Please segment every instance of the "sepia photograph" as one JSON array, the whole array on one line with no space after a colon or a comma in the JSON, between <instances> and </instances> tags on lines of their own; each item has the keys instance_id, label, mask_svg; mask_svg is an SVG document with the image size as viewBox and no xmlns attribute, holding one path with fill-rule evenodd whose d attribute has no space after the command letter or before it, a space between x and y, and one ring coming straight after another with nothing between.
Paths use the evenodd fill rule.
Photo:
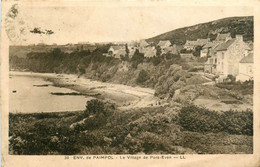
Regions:
<instances>
[{"instance_id":1,"label":"sepia photograph","mask_svg":"<svg viewBox=\"0 0 260 167\"><path fill-rule=\"evenodd\" d=\"M9 40L8 51L9 91L8 134L8 155L154 155L237 154L253 154L254 146L253 138L254 82L254 13L251 7L211 6L176 6L170 5L164 6L156 5L106 5L64 6L54 5L46 6L28 5L20 3L13 3L2 18L4 19L4 32Z\"/></svg>"}]
</instances>

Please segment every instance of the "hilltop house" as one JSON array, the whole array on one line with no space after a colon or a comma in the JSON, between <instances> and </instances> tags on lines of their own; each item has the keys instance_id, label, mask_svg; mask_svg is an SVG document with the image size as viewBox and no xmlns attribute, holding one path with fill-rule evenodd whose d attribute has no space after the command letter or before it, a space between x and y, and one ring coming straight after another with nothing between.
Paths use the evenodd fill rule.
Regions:
<instances>
[{"instance_id":1,"label":"hilltop house","mask_svg":"<svg viewBox=\"0 0 260 167\"><path fill-rule=\"evenodd\" d=\"M160 42L156 45L161 46L159 47L163 50L165 48L169 47L171 44L172 43L168 40L164 41L158 41Z\"/></svg>"},{"instance_id":2,"label":"hilltop house","mask_svg":"<svg viewBox=\"0 0 260 167\"><path fill-rule=\"evenodd\" d=\"M250 50L250 49L247 44L243 41L243 36L241 35L236 35L236 38L230 39L220 44L215 48L216 54L214 55L210 58L208 60L205 64L205 69L204 67L205 72L213 73L218 75L225 76L230 75L237 76L239 73L239 63L241 59L248 55L248 50Z\"/></svg>"},{"instance_id":3,"label":"hilltop house","mask_svg":"<svg viewBox=\"0 0 260 167\"><path fill-rule=\"evenodd\" d=\"M141 50L140 49L140 53L143 53L144 55L144 57L152 57L156 56L156 50L154 46L153 47L149 46L145 48Z\"/></svg>"},{"instance_id":4,"label":"hilltop house","mask_svg":"<svg viewBox=\"0 0 260 167\"><path fill-rule=\"evenodd\" d=\"M139 44L137 42L133 41L134 42L129 42L127 45L129 52L129 57L131 58L134 54L136 50L137 48L138 50L138 46Z\"/></svg>"},{"instance_id":5,"label":"hilltop house","mask_svg":"<svg viewBox=\"0 0 260 167\"><path fill-rule=\"evenodd\" d=\"M236 76L236 80L243 81L249 80L253 80L253 64L254 62L253 57L253 53L249 53L249 55L243 58L242 59L239 63L239 73L237 77Z\"/></svg>"},{"instance_id":6,"label":"hilltop house","mask_svg":"<svg viewBox=\"0 0 260 167\"><path fill-rule=\"evenodd\" d=\"M220 41L224 42L230 39L231 39L231 37L230 33L220 34L219 32L215 40L216 41Z\"/></svg>"},{"instance_id":7,"label":"hilltop house","mask_svg":"<svg viewBox=\"0 0 260 167\"><path fill-rule=\"evenodd\" d=\"M184 49L189 50L196 50L194 49L198 46L203 46L207 44L210 40L209 38L205 39L198 39L195 41L191 41L187 40L184 46Z\"/></svg>"},{"instance_id":8,"label":"hilltop house","mask_svg":"<svg viewBox=\"0 0 260 167\"><path fill-rule=\"evenodd\" d=\"M116 46L111 46L108 51L108 55L116 58L120 58L120 56L125 56L126 54L125 45L114 45Z\"/></svg>"}]
</instances>

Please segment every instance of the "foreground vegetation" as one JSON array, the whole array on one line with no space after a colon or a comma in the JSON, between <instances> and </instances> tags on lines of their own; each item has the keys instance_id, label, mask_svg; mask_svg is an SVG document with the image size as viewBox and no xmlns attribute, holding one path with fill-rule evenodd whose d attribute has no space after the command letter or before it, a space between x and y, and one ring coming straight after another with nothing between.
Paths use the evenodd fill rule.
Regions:
<instances>
[{"instance_id":1,"label":"foreground vegetation","mask_svg":"<svg viewBox=\"0 0 260 167\"><path fill-rule=\"evenodd\" d=\"M218 113L191 105L174 110L169 110L163 107L153 108L147 108L125 111L117 111L114 105L109 104L96 100L91 100L86 107L86 111L73 112L53 113L17 114L9 114L10 129L9 133L10 137L10 143L9 148L10 154L40 155L51 154L148 154L191 154L242 153L252 153L253 147L253 136L252 111L238 112L231 111L223 113Z\"/></svg>"}]
</instances>

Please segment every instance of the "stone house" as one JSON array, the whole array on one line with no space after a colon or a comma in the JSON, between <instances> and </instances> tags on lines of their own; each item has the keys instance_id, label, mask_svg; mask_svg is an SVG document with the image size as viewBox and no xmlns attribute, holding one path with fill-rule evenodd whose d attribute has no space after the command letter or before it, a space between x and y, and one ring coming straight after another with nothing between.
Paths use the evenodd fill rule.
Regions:
<instances>
[{"instance_id":1,"label":"stone house","mask_svg":"<svg viewBox=\"0 0 260 167\"><path fill-rule=\"evenodd\" d=\"M243 41L243 36L241 35L236 35L236 38L230 39L225 42L224 42L217 46L216 51L216 74L225 76L230 75L237 76L239 73L239 63L241 59L248 55L248 52L250 49L247 44Z\"/></svg>"},{"instance_id":2,"label":"stone house","mask_svg":"<svg viewBox=\"0 0 260 167\"><path fill-rule=\"evenodd\" d=\"M108 51L108 55L116 58L120 58L121 56L125 56L126 54L125 45L114 45L116 46L111 46Z\"/></svg>"},{"instance_id":3,"label":"stone house","mask_svg":"<svg viewBox=\"0 0 260 167\"><path fill-rule=\"evenodd\" d=\"M253 65L254 61L253 57L253 53L249 53L249 55L241 59L239 63L239 73L237 77L236 76L236 80L244 82L244 81L249 80L253 80Z\"/></svg>"},{"instance_id":4,"label":"stone house","mask_svg":"<svg viewBox=\"0 0 260 167\"><path fill-rule=\"evenodd\" d=\"M160 46L161 49L163 50L163 49L171 46L171 42L168 40L164 41L158 41L160 42L156 45Z\"/></svg>"},{"instance_id":5,"label":"stone house","mask_svg":"<svg viewBox=\"0 0 260 167\"><path fill-rule=\"evenodd\" d=\"M155 57L156 55L156 50L154 46L153 47L149 46L145 48L140 51L140 53L143 53L144 55L144 57Z\"/></svg>"}]
</instances>

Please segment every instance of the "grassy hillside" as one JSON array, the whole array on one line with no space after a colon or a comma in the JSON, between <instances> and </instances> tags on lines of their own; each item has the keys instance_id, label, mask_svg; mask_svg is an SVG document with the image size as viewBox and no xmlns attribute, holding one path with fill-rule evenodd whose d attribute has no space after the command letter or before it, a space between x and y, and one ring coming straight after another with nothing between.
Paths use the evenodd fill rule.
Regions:
<instances>
[{"instance_id":1,"label":"grassy hillside","mask_svg":"<svg viewBox=\"0 0 260 167\"><path fill-rule=\"evenodd\" d=\"M253 41L254 35L253 15L248 17L234 17L221 19L205 23L199 24L192 26L181 28L153 37L146 40L150 43L152 42L157 43L161 40L169 40L173 43L178 44L184 44L186 40L195 40L199 38L206 38L215 39L218 33L226 33L230 32L232 37L234 37L236 33L237 34L242 34L244 37L245 42L250 40Z\"/></svg>"},{"instance_id":2,"label":"grassy hillside","mask_svg":"<svg viewBox=\"0 0 260 167\"><path fill-rule=\"evenodd\" d=\"M85 113L83 111L75 112L51 113L17 114L9 114L10 129L9 133L10 137L9 153L13 155L44 155L48 154L52 155L65 154L69 155L76 154L84 155L85 154L171 154L225 154L240 153L251 154L253 150L253 139L252 135L253 127L253 121L252 112L248 111L240 112L231 111L223 113L219 113L194 106L190 106L179 109L174 109L167 111L164 107L152 108L146 108L119 112L116 108L110 107L106 107L107 104L97 110L95 105L90 102L87 106ZM92 113L92 109L97 113Z\"/></svg>"}]
</instances>

